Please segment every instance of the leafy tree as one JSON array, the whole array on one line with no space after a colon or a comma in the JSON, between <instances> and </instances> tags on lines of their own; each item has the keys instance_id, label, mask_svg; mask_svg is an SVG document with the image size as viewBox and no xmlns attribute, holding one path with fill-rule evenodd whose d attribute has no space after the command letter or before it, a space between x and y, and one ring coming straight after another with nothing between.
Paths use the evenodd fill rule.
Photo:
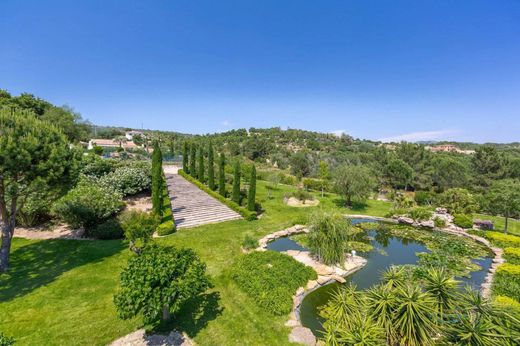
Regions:
<instances>
[{"instance_id":1,"label":"leafy tree","mask_svg":"<svg viewBox=\"0 0 520 346\"><path fill-rule=\"evenodd\" d=\"M219 160L219 194L225 197L226 195L225 176L225 157L224 153L220 153Z\"/></svg>"},{"instance_id":2,"label":"leafy tree","mask_svg":"<svg viewBox=\"0 0 520 346\"><path fill-rule=\"evenodd\" d=\"M46 121L55 125L62 129L64 133L70 141L77 142L81 140L87 140L90 129L90 125L82 121L81 115L70 108L65 106L59 107L52 106L47 108L40 119Z\"/></svg>"},{"instance_id":3,"label":"leafy tree","mask_svg":"<svg viewBox=\"0 0 520 346\"><path fill-rule=\"evenodd\" d=\"M208 277L205 272L207 267L198 257L193 250L184 248L179 249L154 245L150 245L144 248L140 256L134 256L128 260L128 266L121 272L120 283L121 288L114 297L114 302L120 318L129 319L142 314L145 323L151 323L161 319L165 321L170 320L171 314L178 312L187 301L206 291L211 285Z\"/></svg>"},{"instance_id":4,"label":"leafy tree","mask_svg":"<svg viewBox=\"0 0 520 346\"><path fill-rule=\"evenodd\" d=\"M508 228L508 219L511 217L518 217L520 214L520 181L511 179L506 179L497 181L492 184L487 194L488 210L494 215L502 215L505 219L505 225L504 230L507 234Z\"/></svg>"},{"instance_id":5,"label":"leafy tree","mask_svg":"<svg viewBox=\"0 0 520 346\"><path fill-rule=\"evenodd\" d=\"M471 214L477 211L478 207L478 203L474 196L466 189L458 188L453 188L446 191L439 196L439 201L441 206L447 208L450 213L455 214Z\"/></svg>"},{"instance_id":6,"label":"leafy tree","mask_svg":"<svg viewBox=\"0 0 520 346\"><path fill-rule=\"evenodd\" d=\"M75 177L77 157L62 132L55 126L47 122L36 119L34 115L28 111L0 109L0 213L2 220L0 258L0 272L6 271L9 266L9 257L11 246L11 241L15 231L17 213L32 193L37 190L60 191L67 187L71 180Z\"/></svg>"},{"instance_id":7,"label":"leafy tree","mask_svg":"<svg viewBox=\"0 0 520 346\"><path fill-rule=\"evenodd\" d=\"M297 152L291 156L290 161L291 170L292 174L293 174L300 177L304 177L309 176L309 175L311 171L311 164L309 159L306 154L307 153L301 152Z\"/></svg>"},{"instance_id":8,"label":"leafy tree","mask_svg":"<svg viewBox=\"0 0 520 346\"><path fill-rule=\"evenodd\" d=\"M122 148L122 144L126 144L127 140L128 139L124 136L115 136L117 137L113 138L113 141L119 144L119 147Z\"/></svg>"},{"instance_id":9,"label":"leafy tree","mask_svg":"<svg viewBox=\"0 0 520 346\"><path fill-rule=\"evenodd\" d=\"M196 158L197 148L195 143L192 143L191 145L189 159L190 157L190 166L189 173L191 176L196 177L197 173L196 168Z\"/></svg>"},{"instance_id":10,"label":"leafy tree","mask_svg":"<svg viewBox=\"0 0 520 346\"><path fill-rule=\"evenodd\" d=\"M375 181L372 177L372 173L366 166L342 165L336 171L334 175L334 180L335 190L344 197L348 206L351 206L353 202L362 203L366 202L375 187Z\"/></svg>"},{"instance_id":11,"label":"leafy tree","mask_svg":"<svg viewBox=\"0 0 520 346\"><path fill-rule=\"evenodd\" d=\"M198 170L197 177L200 182L204 183L205 181L205 176L204 157L204 153L202 145L199 149L198 156Z\"/></svg>"},{"instance_id":12,"label":"leafy tree","mask_svg":"<svg viewBox=\"0 0 520 346\"><path fill-rule=\"evenodd\" d=\"M408 164L404 161L398 158L391 158L386 167L385 172L389 182L392 187L397 190L400 187L404 187L406 191L408 186L411 182L413 178L413 168Z\"/></svg>"},{"instance_id":13,"label":"leafy tree","mask_svg":"<svg viewBox=\"0 0 520 346\"><path fill-rule=\"evenodd\" d=\"M231 198L235 203L240 204L240 184L241 176L240 163L237 159L235 162L234 169L233 185L232 192L232 196Z\"/></svg>"},{"instance_id":14,"label":"leafy tree","mask_svg":"<svg viewBox=\"0 0 520 346\"><path fill-rule=\"evenodd\" d=\"M321 187L321 195L322 199L324 195L324 190L328 180L330 176L328 164L325 161L321 160L319 164L319 175Z\"/></svg>"},{"instance_id":15,"label":"leafy tree","mask_svg":"<svg viewBox=\"0 0 520 346\"><path fill-rule=\"evenodd\" d=\"M248 196L248 210L253 211L257 210L256 209L256 169L254 165L252 167L249 185Z\"/></svg>"},{"instance_id":16,"label":"leafy tree","mask_svg":"<svg viewBox=\"0 0 520 346\"><path fill-rule=\"evenodd\" d=\"M489 186L492 181L504 177L507 168L504 154L497 151L497 149L491 146L483 146L477 148L472 160L473 170L475 174L477 183L484 186Z\"/></svg>"},{"instance_id":17,"label":"leafy tree","mask_svg":"<svg viewBox=\"0 0 520 346\"><path fill-rule=\"evenodd\" d=\"M183 144L183 153L182 164L183 170L187 173L189 173L188 160L189 162L188 144L186 140Z\"/></svg>"},{"instance_id":18,"label":"leafy tree","mask_svg":"<svg viewBox=\"0 0 520 346\"><path fill-rule=\"evenodd\" d=\"M467 186L470 176L468 167L459 160L451 157L443 156L439 156L432 161L433 169L432 177L433 183L436 187L437 191L441 192L447 189Z\"/></svg>"},{"instance_id":19,"label":"leafy tree","mask_svg":"<svg viewBox=\"0 0 520 346\"><path fill-rule=\"evenodd\" d=\"M160 221L158 217L144 212L136 211L130 211L121 215L120 220L120 224L126 238L129 242L129 246L130 250L137 254L141 253L143 248L152 240L152 236Z\"/></svg>"},{"instance_id":20,"label":"leafy tree","mask_svg":"<svg viewBox=\"0 0 520 346\"><path fill-rule=\"evenodd\" d=\"M159 145L157 141L154 141L154 150L152 156L152 207L153 211L156 215L160 216L162 215L163 199L163 184L162 159L162 153Z\"/></svg>"},{"instance_id":21,"label":"leafy tree","mask_svg":"<svg viewBox=\"0 0 520 346\"><path fill-rule=\"evenodd\" d=\"M214 152L212 143L210 140L208 151L208 185L211 190L215 190L216 186L215 186L214 165Z\"/></svg>"},{"instance_id":22,"label":"leafy tree","mask_svg":"<svg viewBox=\"0 0 520 346\"><path fill-rule=\"evenodd\" d=\"M430 189L432 182L432 167L431 163L432 159L432 151L426 150L424 145L405 142L401 142L396 148L396 153L397 157L407 163L412 169L414 174L409 182L416 189Z\"/></svg>"}]
</instances>

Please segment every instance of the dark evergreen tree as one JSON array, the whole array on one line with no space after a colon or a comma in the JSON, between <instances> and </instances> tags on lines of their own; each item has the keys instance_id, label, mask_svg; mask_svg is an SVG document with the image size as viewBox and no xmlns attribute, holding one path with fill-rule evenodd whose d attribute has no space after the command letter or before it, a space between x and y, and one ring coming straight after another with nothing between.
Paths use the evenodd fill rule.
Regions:
<instances>
[{"instance_id":1,"label":"dark evergreen tree","mask_svg":"<svg viewBox=\"0 0 520 346\"><path fill-rule=\"evenodd\" d=\"M198 156L198 170L197 177L200 182L204 183L205 181L204 162L204 155L203 148L202 145L199 149Z\"/></svg>"},{"instance_id":2,"label":"dark evergreen tree","mask_svg":"<svg viewBox=\"0 0 520 346\"><path fill-rule=\"evenodd\" d=\"M225 157L224 153L220 153L219 168L219 194L225 197L226 195L225 176Z\"/></svg>"},{"instance_id":3,"label":"dark evergreen tree","mask_svg":"<svg viewBox=\"0 0 520 346\"><path fill-rule=\"evenodd\" d=\"M208 151L208 185L211 190L215 190L216 186L215 187L214 167L214 154L212 142L210 140Z\"/></svg>"},{"instance_id":4,"label":"dark evergreen tree","mask_svg":"<svg viewBox=\"0 0 520 346\"><path fill-rule=\"evenodd\" d=\"M183 155L182 162L183 170L188 173L189 172L188 161L189 156L188 149L188 143L185 141L183 145Z\"/></svg>"},{"instance_id":5,"label":"dark evergreen tree","mask_svg":"<svg viewBox=\"0 0 520 346\"><path fill-rule=\"evenodd\" d=\"M154 142L153 148L152 161L152 206L153 212L157 215L162 215L162 190L163 186L162 171L162 153L158 142Z\"/></svg>"},{"instance_id":6,"label":"dark evergreen tree","mask_svg":"<svg viewBox=\"0 0 520 346\"><path fill-rule=\"evenodd\" d=\"M256 169L254 164L252 167L250 179L250 184L248 194L248 210L253 211L257 210L256 209L255 201L256 197Z\"/></svg>"},{"instance_id":7,"label":"dark evergreen tree","mask_svg":"<svg viewBox=\"0 0 520 346\"><path fill-rule=\"evenodd\" d=\"M231 198L235 203L240 204L240 182L241 176L240 163L237 159L234 166L234 168L233 187L232 192L232 196Z\"/></svg>"},{"instance_id":8,"label":"dark evergreen tree","mask_svg":"<svg viewBox=\"0 0 520 346\"><path fill-rule=\"evenodd\" d=\"M196 151L197 149L195 143L192 143L191 146L190 151L190 155L189 160L190 158L190 165L189 174L193 176L194 177L196 177L197 172L196 171Z\"/></svg>"}]
</instances>

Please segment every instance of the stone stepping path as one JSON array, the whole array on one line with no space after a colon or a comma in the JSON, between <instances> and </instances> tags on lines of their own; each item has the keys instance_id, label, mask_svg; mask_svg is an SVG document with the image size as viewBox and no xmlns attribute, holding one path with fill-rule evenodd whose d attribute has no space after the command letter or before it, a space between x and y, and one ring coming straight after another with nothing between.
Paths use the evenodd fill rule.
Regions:
<instances>
[{"instance_id":1,"label":"stone stepping path","mask_svg":"<svg viewBox=\"0 0 520 346\"><path fill-rule=\"evenodd\" d=\"M165 175L172 208L173 215L175 222L176 228L185 228L198 226L206 224L234 220L243 218L239 214L228 207L179 175L172 171L165 170Z\"/></svg>"}]
</instances>

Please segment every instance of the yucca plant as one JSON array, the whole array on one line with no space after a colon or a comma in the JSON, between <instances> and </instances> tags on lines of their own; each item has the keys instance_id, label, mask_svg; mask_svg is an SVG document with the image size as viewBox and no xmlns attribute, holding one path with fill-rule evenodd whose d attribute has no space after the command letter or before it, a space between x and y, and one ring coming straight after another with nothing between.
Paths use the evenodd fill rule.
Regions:
<instances>
[{"instance_id":1,"label":"yucca plant","mask_svg":"<svg viewBox=\"0 0 520 346\"><path fill-rule=\"evenodd\" d=\"M394 288L402 286L404 284L406 277L406 272L403 266L390 266L387 270L383 271L381 275L383 283L390 288Z\"/></svg>"},{"instance_id":2,"label":"yucca plant","mask_svg":"<svg viewBox=\"0 0 520 346\"><path fill-rule=\"evenodd\" d=\"M443 268L438 269L436 268L431 268L427 270L424 280L424 289L436 299L436 308L440 318L444 318L444 313L450 310L454 307L454 302L456 298L456 289L459 283Z\"/></svg>"},{"instance_id":3,"label":"yucca plant","mask_svg":"<svg viewBox=\"0 0 520 346\"><path fill-rule=\"evenodd\" d=\"M396 295L393 289L386 285L376 285L366 291L366 306L375 322L385 330L388 343L391 344L395 343L396 337L396 333L393 324L393 318L397 305Z\"/></svg>"}]
</instances>

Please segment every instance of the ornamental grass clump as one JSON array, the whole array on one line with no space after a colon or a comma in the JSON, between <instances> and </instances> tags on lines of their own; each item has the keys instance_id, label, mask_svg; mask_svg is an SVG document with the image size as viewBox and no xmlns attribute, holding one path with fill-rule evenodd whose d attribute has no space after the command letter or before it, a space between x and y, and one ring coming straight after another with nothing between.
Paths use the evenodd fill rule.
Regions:
<instances>
[{"instance_id":1,"label":"ornamental grass clump","mask_svg":"<svg viewBox=\"0 0 520 346\"><path fill-rule=\"evenodd\" d=\"M308 239L309 248L312 254L317 257L319 261L329 265L343 264L345 257L345 252L349 250L348 245L352 231L350 222L346 220L344 216L339 213L331 212L316 212L311 216L310 221Z\"/></svg>"}]
</instances>

